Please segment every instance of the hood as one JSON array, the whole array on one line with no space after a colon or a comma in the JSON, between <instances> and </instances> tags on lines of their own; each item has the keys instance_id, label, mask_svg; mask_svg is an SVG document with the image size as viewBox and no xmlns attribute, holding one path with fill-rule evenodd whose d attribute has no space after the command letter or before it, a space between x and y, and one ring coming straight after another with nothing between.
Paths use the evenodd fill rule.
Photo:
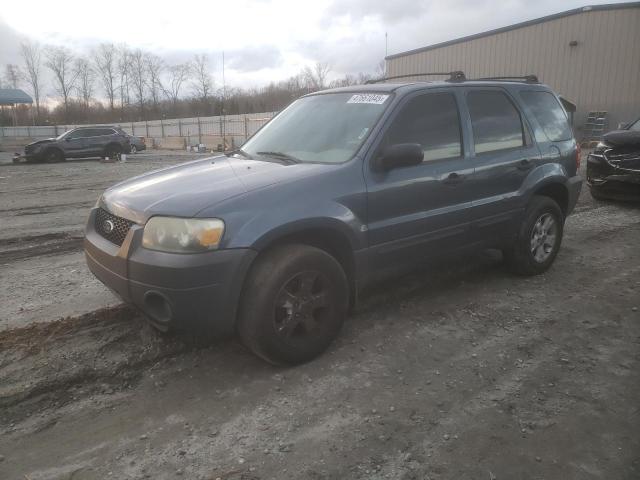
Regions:
<instances>
[{"instance_id":1,"label":"hood","mask_svg":"<svg viewBox=\"0 0 640 480\"><path fill-rule=\"evenodd\" d=\"M628 130L616 130L608 133L603 136L603 141L608 145L615 147L632 146L636 146L640 147L640 131Z\"/></svg>"},{"instance_id":2,"label":"hood","mask_svg":"<svg viewBox=\"0 0 640 480\"><path fill-rule=\"evenodd\" d=\"M29 147L47 143L52 143L56 141L56 139L54 138L47 138L49 139L44 139L33 142L26 145L25 147Z\"/></svg>"},{"instance_id":3,"label":"hood","mask_svg":"<svg viewBox=\"0 0 640 480\"><path fill-rule=\"evenodd\" d=\"M114 214L142 224L152 215L163 215L185 217L192 217L205 208L256 189L306 176L319 169L331 168L327 165L311 164L284 165L280 163L231 158L222 156L198 160L138 176L120 183L108 189L102 196L101 205Z\"/></svg>"}]
</instances>

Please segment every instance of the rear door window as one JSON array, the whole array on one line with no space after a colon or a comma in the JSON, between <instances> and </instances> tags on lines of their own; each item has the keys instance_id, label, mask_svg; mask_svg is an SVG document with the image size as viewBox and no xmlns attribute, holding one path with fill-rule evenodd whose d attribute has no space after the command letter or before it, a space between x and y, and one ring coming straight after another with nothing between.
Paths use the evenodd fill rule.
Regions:
<instances>
[{"instance_id":1,"label":"rear door window","mask_svg":"<svg viewBox=\"0 0 640 480\"><path fill-rule=\"evenodd\" d=\"M480 153L523 147L525 143L525 137L520 113L508 97L502 91L473 91L469 92L466 99L471 119L474 138L475 152Z\"/></svg>"},{"instance_id":2,"label":"rear door window","mask_svg":"<svg viewBox=\"0 0 640 480\"><path fill-rule=\"evenodd\" d=\"M540 125L549 140L553 142L568 140L572 139L572 133L566 113L554 95L549 92L543 91L521 91L520 96L525 104L531 111Z\"/></svg>"},{"instance_id":3,"label":"rear door window","mask_svg":"<svg viewBox=\"0 0 640 480\"><path fill-rule=\"evenodd\" d=\"M395 119L387 135L386 144L389 145L403 143L417 143L421 145L424 153L424 161L459 157L462 155L460 122L456 101L454 95L447 93L434 93L419 96L410 100Z\"/></svg>"}]
</instances>

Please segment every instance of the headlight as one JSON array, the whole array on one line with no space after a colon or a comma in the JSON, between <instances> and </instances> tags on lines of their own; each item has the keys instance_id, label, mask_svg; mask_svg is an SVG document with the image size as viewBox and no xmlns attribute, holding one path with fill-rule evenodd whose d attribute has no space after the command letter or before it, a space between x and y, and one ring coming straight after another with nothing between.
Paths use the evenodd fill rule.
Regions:
<instances>
[{"instance_id":1,"label":"headlight","mask_svg":"<svg viewBox=\"0 0 640 480\"><path fill-rule=\"evenodd\" d=\"M164 217L157 216L149 219L144 228L142 246L148 249L174 253L196 253L217 249L224 232L224 222L219 219L191 219Z\"/></svg>"}]
</instances>

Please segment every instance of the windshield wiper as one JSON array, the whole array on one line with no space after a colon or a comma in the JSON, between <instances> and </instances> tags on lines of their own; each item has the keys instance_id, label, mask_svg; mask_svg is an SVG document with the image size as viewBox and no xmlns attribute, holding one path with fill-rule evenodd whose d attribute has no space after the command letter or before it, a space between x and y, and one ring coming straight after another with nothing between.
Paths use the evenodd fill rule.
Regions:
<instances>
[{"instance_id":1,"label":"windshield wiper","mask_svg":"<svg viewBox=\"0 0 640 480\"><path fill-rule=\"evenodd\" d=\"M225 153L225 156L230 157L237 154L242 156L248 159L252 159L252 157L246 152L240 148L233 150Z\"/></svg>"},{"instance_id":2,"label":"windshield wiper","mask_svg":"<svg viewBox=\"0 0 640 480\"><path fill-rule=\"evenodd\" d=\"M296 164L302 162L299 159L283 152L271 151L260 151L256 154L261 155L268 156L287 161Z\"/></svg>"}]
</instances>

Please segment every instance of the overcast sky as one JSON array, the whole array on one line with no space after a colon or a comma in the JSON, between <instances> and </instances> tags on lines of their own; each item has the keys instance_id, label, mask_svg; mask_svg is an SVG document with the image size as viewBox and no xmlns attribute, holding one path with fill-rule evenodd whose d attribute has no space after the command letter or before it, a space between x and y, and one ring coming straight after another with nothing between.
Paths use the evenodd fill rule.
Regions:
<instances>
[{"instance_id":1,"label":"overcast sky","mask_svg":"<svg viewBox=\"0 0 640 480\"><path fill-rule=\"evenodd\" d=\"M124 43L133 48L142 48L160 54L169 63L190 59L194 53L208 53L212 59L212 70L217 86L221 84L221 51L225 51L227 84L235 86L258 86L294 75L306 65L321 61L330 63L333 78L347 73L372 72L385 54L385 32L388 32L388 53L391 54L591 4L609 3L605 1L555 0L451 0L446 1L394 0L293 0L125 1L66 0L62 2L18 0L3 0L0 12L0 69L7 63L20 63L18 48L21 38L30 38L45 43L65 45L79 53L87 53L100 42Z\"/></svg>"}]
</instances>

